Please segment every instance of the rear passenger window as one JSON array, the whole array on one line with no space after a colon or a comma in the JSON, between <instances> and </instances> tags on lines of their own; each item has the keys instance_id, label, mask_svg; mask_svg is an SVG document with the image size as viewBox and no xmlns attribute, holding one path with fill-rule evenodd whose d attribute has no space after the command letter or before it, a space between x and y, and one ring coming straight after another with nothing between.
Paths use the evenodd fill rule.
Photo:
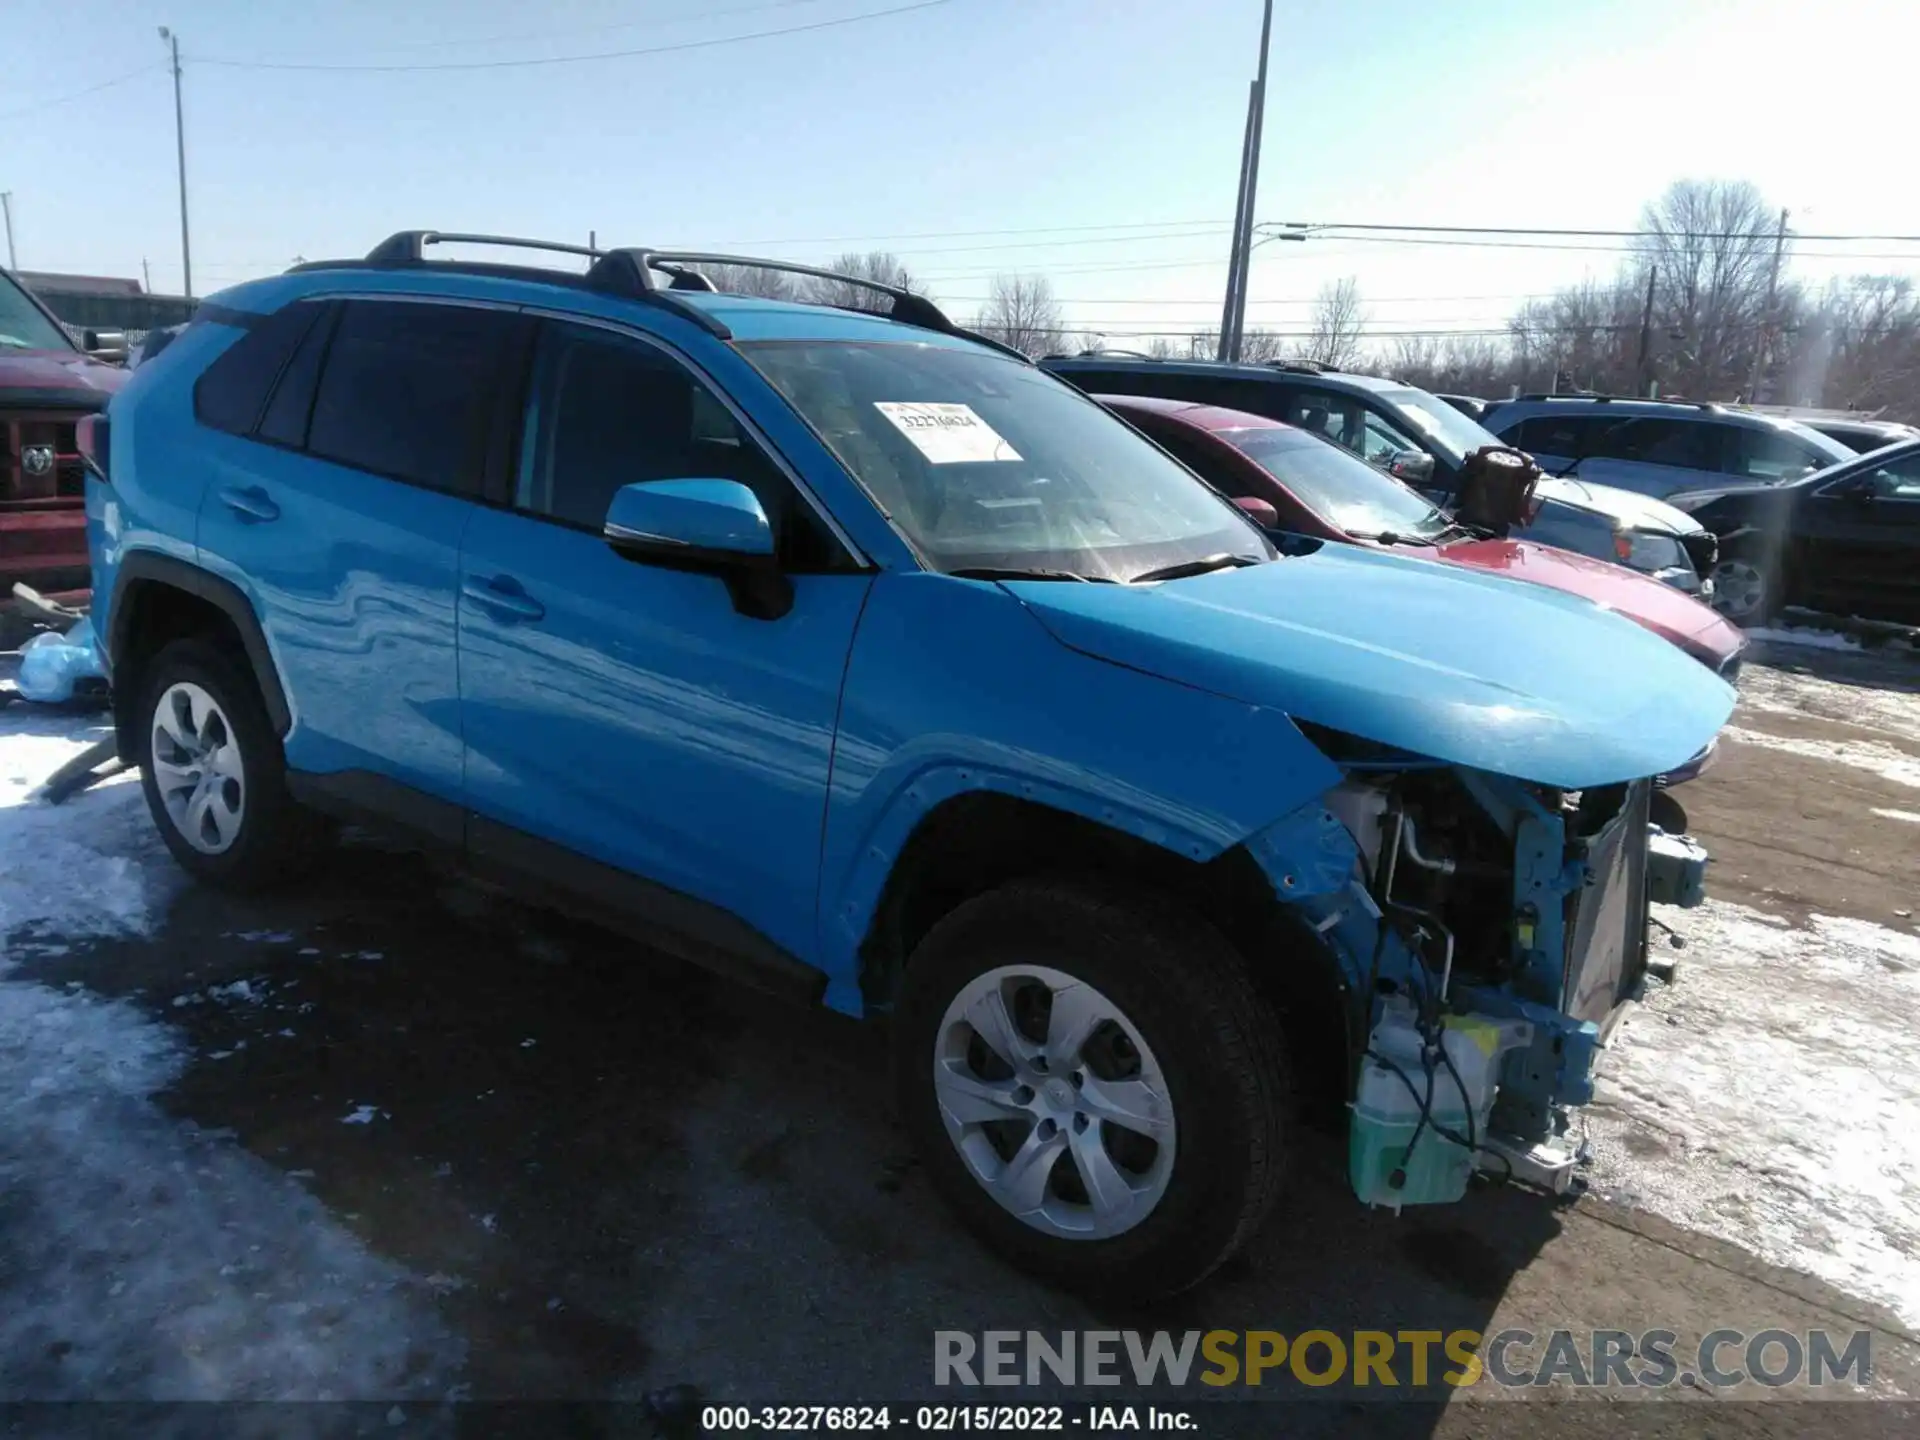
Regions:
<instances>
[{"instance_id":1,"label":"rear passenger window","mask_svg":"<svg viewBox=\"0 0 1920 1440\"><path fill-rule=\"evenodd\" d=\"M313 455L355 468L444 491L479 495L487 419L513 338L519 333L518 318L507 312L463 306L397 301L347 301L337 322L314 399L307 448Z\"/></svg>"},{"instance_id":2,"label":"rear passenger window","mask_svg":"<svg viewBox=\"0 0 1920 1440\"><path fill-rule=\"evenodd\" d=\"M194 412L200 423L237 435L251 435L278 376L326 306L311 302L297 302L264 317L223 352L197 380L193 393Z\"/></svg>"}]
</instances>

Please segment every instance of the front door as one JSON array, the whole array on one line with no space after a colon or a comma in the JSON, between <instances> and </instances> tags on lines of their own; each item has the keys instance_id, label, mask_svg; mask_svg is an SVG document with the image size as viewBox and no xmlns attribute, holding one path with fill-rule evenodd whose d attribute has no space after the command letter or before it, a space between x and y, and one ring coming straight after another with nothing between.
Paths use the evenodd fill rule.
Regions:
<instances>
[{"instance_id":1,"label":"front door","mask_svg":"<svg viewBox=\"0 0 1920 1440\"><path fill-rule=\"evenodd\" d=\"M724 951L771 941L785 956L811 960L822 829L841 681L869 579L855 570L781 469L713 391L672 354L630 334L550 320L538 339L511 503L478 513L465 531L459 616L460 683L471 847L477 860L539 871L555 883ZM721 578L635 562L615 553L599 533L614 491L630 482L718 476L751 485L767 510L795 593L791 611L772 621L738 613Z\"/></svg>"},{"instance_id":2,"label":"front door","mask_svg":"<svg viewBox=\"0 0 1920 1440\"><path fill-rule=\"evenodd\" d=\"M1906 623L1920 623L1920 451L1824 485L1805 497L1799 519L1803 558L1797 598L1818 609Z\"/></svg>"}]
</instances>

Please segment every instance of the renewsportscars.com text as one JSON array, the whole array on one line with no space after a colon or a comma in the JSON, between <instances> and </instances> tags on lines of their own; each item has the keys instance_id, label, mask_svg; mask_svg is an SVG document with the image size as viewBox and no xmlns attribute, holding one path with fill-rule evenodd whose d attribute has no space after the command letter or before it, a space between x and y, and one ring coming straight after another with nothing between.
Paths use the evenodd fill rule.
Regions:
<instances>
[{"instance_id":1,"label":"renewsportscars.com text","mask_svg":"<svg viewBox=\"0 0 1920 1440\"><path fill-rule=\"evenodd\" d=\"M1475 1330L1233 1331L934 1332L933 1381L939 1386L1167 1386L1258 1387L1266 1385L1381 1387L1455 1386L1633 1388L1704 1384L1719 1390L1746 1385L1866 1386L1871 1378L1871 1332L1718 1329L1685 1347L1673 1330L1503 1330L1487 1335Z\"/></svg>"}]
</instances>

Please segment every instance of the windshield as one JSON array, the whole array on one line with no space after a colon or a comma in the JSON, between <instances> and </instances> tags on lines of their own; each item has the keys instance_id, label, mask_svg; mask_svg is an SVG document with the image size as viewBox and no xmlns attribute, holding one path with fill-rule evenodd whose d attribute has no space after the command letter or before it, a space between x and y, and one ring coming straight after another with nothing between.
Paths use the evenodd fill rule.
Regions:
<instances>
[{"instance_id":1,"label":"windshield","mask_svg":"<svg viewBox=\"0 0 1920 1440\"><path fill-rule=\"evenodd\" d=\"M1348 534L1370 538L1386 535L1431 541L1451 527L1446 515L1408 487L1333 443L1293 428L1257 427L1214 432L1275 476L1304 506Z\"/></svg>"},{"instance_id":2,"label":"windshield","mask_svg":"<svg viewBox=\"0 0 1920 1440\"><path fill-rule=\"evenodd\" d=\"M0 272L0 346L71 351L74 347L60 328L46 317L11 277Z\"/></svg>"},{"instance_id":3,"label":"windshield","mask_svg":"<svg viewBox=\"0 0 1920 1440\"><path fill-rule=\"evenodd\" d=\"M1042 570L1122 582L1159 570L1216 559L1222 564L1268 560L1275 553L1256 527L1194 476L1076 390L1037 369L986 351L914 344L849 342L756 342L739 347L819 434L932 568L948 572L971 569Z\"/></svg>"},{"instance_id":4,"label":"windshield","mask_svg":"<svg viewBox=\"0 0 1920 1440\"><path fill-rule=\"evenodd\" d=\"M1490 445L1503 445L1502 441L1473 419L1427 392L1411 388L1382 391L1379 399L1394 406L1398 414L1421 431L1442 457L1457 467L1469 453Z\"/></svg>"}]
</instances>

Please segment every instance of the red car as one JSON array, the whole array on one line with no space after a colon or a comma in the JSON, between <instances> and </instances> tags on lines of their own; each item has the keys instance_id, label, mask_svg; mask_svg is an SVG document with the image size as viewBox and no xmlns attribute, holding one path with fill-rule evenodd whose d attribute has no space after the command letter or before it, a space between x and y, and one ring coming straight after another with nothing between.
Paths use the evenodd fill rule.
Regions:
<instances>
[{"instance_id":1,"label":"red car","mask_svg":"<svg viewBox=\"0 0 1920 1440\"><path fill-rule=\"evenodd\" d=\"M1745 642L1741 631L1708 606L1640 573L1581 555L1525 541L1486 538L1470 531L1404 484L1312 432L1252 414L1195 403L1129 396L1098 396L1098 401L1142 431L1219 491L1272 527L1331 541L1388 546L1445 563L1492 571L1582 596L1659 634L1731 681L1736 676ZM1269 521L1259 501L1275 512Z\"/></svg>"},{"instance_id":2,"label":"red car","mask_svg":"<svg viewBox=\"0 0 1920 1440\"><path fill-rule=\"evenodd\" d=\"M85 534L84 467L75 438L78 420L102 410L127 377L126 370L96 361L77 347L54 317L5 271L0 271L0 605L11 602L13 583L21 581L51 598L83 600L91 584Z\"/></svg>"}]
</instances>

